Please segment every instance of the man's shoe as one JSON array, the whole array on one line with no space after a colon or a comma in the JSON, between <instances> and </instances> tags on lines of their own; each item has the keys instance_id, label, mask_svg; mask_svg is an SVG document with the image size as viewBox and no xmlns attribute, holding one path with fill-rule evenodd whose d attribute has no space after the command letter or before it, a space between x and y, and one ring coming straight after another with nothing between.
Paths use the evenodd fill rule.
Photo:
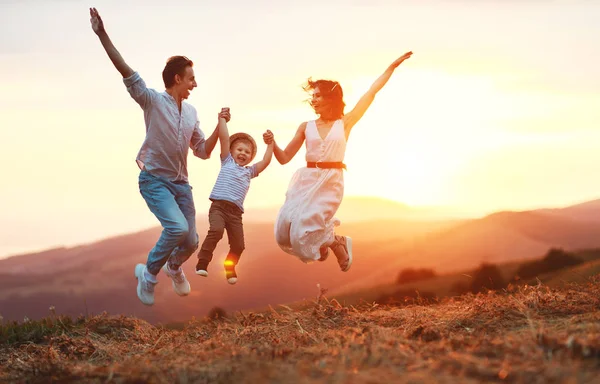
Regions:
<instances>
[{"instance_id":1,"label":"man's shoe","mask_svg":"<svg viewBox=\"0 0 600 384\"><path fill-rule=\"evenodd\" d=\"M181 266L178 271L171 271L169 267L168 268L168 263L164 263L163 270L167 276L171 278L174 290L178 295L182 296L186 296L190 293L191 289L189 281L187 280Z\"/></svg>"},{"instance_id":2,"label":"man's shoe","mask_svg":"<svg viewBox=\"0 0 600 384\"><path fill-rule=\"evenodd\" d=\"M157 283L150 282L145 278L146 265L142 264L137 264L135 268L134 274L138 281L137 288L137 294L142 303L149 306L154 304L154 288Z\"/></svg>"},{"instance_id":3,"label":"man's shoe","mask_svg":"<svg viewBox=\"0 0 600 384\"><path fill-rule=\"evenodd\" d=\"M349 270L351 266L353 260L352 255L352 242L351 238L347 236L343 236L335 235L335 239L333 243L330 247L333 251L336 256L337 260L342 272L345 272Z\"/></svg>"}]
</instances>

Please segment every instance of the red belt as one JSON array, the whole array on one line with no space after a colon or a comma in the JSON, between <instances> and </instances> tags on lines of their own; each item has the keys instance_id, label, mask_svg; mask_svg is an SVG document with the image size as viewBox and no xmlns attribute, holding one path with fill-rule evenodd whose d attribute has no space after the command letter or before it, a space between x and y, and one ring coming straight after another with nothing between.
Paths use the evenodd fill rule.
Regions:
<instances>
[{"instance_id":1,"label":"red belt","mask_svg":"<svg viewBox=\"0 0 600 384\"><path fill-rule=\"evenodd\" d=\"M330 169L346 169L346 165L342 162L307 162L307 167L309 168Z\"/></svg>"}]
</instances>

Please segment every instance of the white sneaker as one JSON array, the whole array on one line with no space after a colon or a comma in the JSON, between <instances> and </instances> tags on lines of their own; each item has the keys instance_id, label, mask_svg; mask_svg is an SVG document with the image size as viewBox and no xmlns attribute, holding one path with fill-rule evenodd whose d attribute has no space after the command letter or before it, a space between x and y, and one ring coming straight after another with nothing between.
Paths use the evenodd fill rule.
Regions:
<instances>
[{"instance_id":1,"label":"white sneaker","mask_svg":"<svg viewBox=\"0 0 600 384\"><path fill-rule=\"evenodd\" d=\"M184 273L181 267L178 272L173 273L168 267L168 263L164 263L166 264L162 268L166 275L171 278L174 290L177 294L181 296L185 296L189 294L191 290L190 283L186 278Z\"/></svg>"},{"instance_id":2,"label":"white sneaker","mask_svg":"<svg viewBox=\"0 0 600 384\"><path fill-rule=\"evenodd\" d=\"M146 269L146 265L142 264L137 264L135 268L134 274L138 281L137 288L137 294L142 303L146 305L154 305L154 288L156 284L151 282L147 280L144 274Z\"/></svg>"},{"instance_id":3,"label":"white sneaker","mask_svg":"<svg viewBox=\"0 0 600 384\"><path fill-rule=\"evenodd\" d=\"M229 284L236 284L237 280L237 275L235 269L235 265L232 261L228 260L226 260L224 264L226 274L226 278Z\"/></svg>"},{"instance_id":4,"label":"white sneaker","mask_svg":"<svg viewBox=\"0 0 600 384\"><path fill-rule=\"evenodd\" d=\"M205 270L196 270L196 274L204 277L208 277L208 272Z\"/></svg>"}]
</instances>

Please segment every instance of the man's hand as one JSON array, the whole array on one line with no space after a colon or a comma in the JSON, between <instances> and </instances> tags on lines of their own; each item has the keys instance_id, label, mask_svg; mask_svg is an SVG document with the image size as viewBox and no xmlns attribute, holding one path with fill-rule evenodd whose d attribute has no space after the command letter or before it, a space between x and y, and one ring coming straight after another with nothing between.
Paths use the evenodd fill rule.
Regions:
<instances>
[{"instance_id":1,"label":"man's hand","mask_svg":"<svg viewBox=\"0 0 600 384\"><path fill-rule=\"evenodd\" d=\"M226 122L229 122L231 117L230 110L228 107L224 107L221 111L218 116L220 120L220 118L224 118Z\"/></svg>"},{"instance_id":2,"label":"man's hand","mask_svg":"<svg viewBox=\"0 0 600 384\"><path fill-rule=\"evenodd\" d=\"M99 14L96 8L90 8L90 20L93 31L98 35L105 32L104 25L102 19Z\"/></svg>"},{"instance_id":3,"label":"man's hand","mask_svg":"<svg viewBox=\"0 0 600 384\"><path fill-rule=\"evenodd\" d=\"M274 142L274 137L273 133L269 130L267 130L263 135L263 139L265 143L266 144L268 145Z\"/></svg>"},{"instance_id":4,"label":"man's hand","mask_svg":"<svg viewBox=\"0 0 600 384\"><path fill-rule=\"evenodd\" d=\"M105 30L103 22L96 8L90 8L90 22L93 30L97 35L102 45L113 64L122 76L124 79L132 76L134 72L125 61L112 42ZM133 98L144 108L145 101L141 100L143 99L142 95L146 95L145 91L140 93L140 94ZM145 84L144 84L143 88L147 91Z\"/></svg>"}]
</instances>

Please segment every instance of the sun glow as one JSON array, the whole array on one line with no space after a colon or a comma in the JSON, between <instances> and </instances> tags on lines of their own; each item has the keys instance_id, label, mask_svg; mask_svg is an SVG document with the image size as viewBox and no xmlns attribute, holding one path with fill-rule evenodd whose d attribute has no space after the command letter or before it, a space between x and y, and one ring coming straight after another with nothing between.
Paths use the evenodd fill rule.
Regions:
<instances>
[{"instance_id":1,"label":"sun glow","mask_svg":"<svg viewBox=\"0 0 600 384\"><path fill-rule=\"evenodd\" d=\"M392 199L413 205L437 205L449 203L452 199L451 187L453 175L464 165L475 159L477 155L506 143L507 137L498 128L493 119L509 118L505 108L498 108L507 100L488 77L450 75L440 72L411 70L395 76L379 94L370 109L352 133L347 152L347 161L350 173L346 179L347 194L370 195ZM348 104L351 108L365 90L370 86L372 79L359 78L347 85Z\"/></svg>"}]
</instances>

